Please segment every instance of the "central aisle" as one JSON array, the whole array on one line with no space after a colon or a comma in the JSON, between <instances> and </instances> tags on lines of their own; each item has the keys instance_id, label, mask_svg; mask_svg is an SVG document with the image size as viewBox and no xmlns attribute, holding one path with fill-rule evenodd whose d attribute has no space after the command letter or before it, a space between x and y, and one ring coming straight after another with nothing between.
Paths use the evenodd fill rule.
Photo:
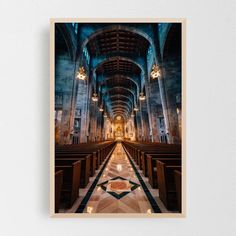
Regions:
<instances>
[{"instance_id":1,"label":"central aisle","mask_svg":"<svg viewBox=\"0 0 236 236\"><path fill-rule=\"evenodd\" d=\"M144 192L132 166L121 144L122 143L118 143L113 152L95 188L84 209L83 213L152 213L153 210Z\"/></svg>"}]
</instances>

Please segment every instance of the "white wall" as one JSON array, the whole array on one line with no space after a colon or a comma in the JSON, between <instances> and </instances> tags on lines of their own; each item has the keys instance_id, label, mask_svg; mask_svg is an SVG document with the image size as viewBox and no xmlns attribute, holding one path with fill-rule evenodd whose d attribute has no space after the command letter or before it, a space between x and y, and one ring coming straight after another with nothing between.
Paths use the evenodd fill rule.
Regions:
<instances>
[{"instance_id":1,"label":"white wall","mask_svg":"<svg viewBox=\"0 0 236 236\"><path fill-rule=\"evenodd\" d=\"M236 111L236 79L235 75L236 61L236 22L234 13L236 9L235 0L147 0L143 1L131 0L121 0L117 1L107 0L92 1L44 0L0 0L0 106L1 110L0 127L0 154L1 158L0 177L0 235L35 235L94 235L173 235L190 236L201 235L236 235ZM52 219L48 217L49 199L49 17L187 17L187 118L187 219Z\"/></svg>"}]
</instances>

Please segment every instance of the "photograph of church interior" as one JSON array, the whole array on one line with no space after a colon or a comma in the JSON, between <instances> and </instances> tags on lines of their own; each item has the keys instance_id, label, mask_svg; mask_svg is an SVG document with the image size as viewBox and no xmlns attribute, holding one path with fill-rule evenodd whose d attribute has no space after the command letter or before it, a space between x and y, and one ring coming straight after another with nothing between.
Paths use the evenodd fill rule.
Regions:
<instances>
[{"instance_id":1,"label":"photograph of church interior","mask_svg":"<svg viewBox=\"0 0 236 236\"><path fill-rule=\"evenodd\" d=\"M86 23L70 22L62 23L58 22L54 24L54 76L53 81L55 89L54 94L54 128L55 150L53 158L54 179L53 196L54 202L53 207L55 213L93 214L102 213L123 214L121 213L150 214L173 213L178 214L182 212L182 153L181 149L182 115L182 22L164 23L124 23L112 22Z\"/></svg>"}]
</instances>

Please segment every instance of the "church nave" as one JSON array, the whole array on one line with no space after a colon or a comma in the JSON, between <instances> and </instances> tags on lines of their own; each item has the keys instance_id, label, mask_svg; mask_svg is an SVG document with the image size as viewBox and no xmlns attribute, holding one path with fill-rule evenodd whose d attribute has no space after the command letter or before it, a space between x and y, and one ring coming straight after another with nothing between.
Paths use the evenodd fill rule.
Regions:
<instances>
[{"instance_id":1,"label":"church nave","mask_svg":"<svg viewBox=\"0 0 236 236\"><path fill-rule=\"evenodd\" d=\"M158 198L158 190L152 189L147 180L138 169L138 168L128 157L121 143L118 143L108 160L104 161L102 167L97 172L98 176L100 172L100 178L91 178L91 182L86 189L81 189L80 196L72 208L66 211L67 213L71 212L84 213L143 213L162 212L168 212ZM145 191L149 193L150 202L144 191L142 185L145 186ZM92 191L91 197L88 192ZM139 178L143 180L140 184ZM159 201L159 206L155 203ZM139 177L138 178L136 172L138 172ZM81 204L84 201L86 205ZM96 183L93 187L94 181ZM153 200L155 201L153 205ZM155 212L153 209L154 206Z\"/></svg>"},{"instance_id":2,"label":"church nave","mask_svg":"<svg viewBox=\"0 0 236 236\"><path fill-rule=\"evenodd\" d=\"M182 23L176 23L81 23L55 23L55 74L54 139L55 144L54 161L54 203L55 213L91 214L108 213L115 214L132 213L141 214L182 213L182 40Z\"/></svg>"}]
</instances>

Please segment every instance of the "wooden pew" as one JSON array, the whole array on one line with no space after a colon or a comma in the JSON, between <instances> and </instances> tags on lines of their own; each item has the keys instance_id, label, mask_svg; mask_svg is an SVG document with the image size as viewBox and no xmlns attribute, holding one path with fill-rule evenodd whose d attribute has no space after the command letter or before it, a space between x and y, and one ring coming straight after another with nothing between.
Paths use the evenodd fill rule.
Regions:
<instances>
[{"instance_id":1,"label":"wooden pew","mask_svg":"<svg viewBox=\"0 0 236 236\"><path fill-rule=\"evenodd\" d=\"M175 178L174 171L176 170L181 171L181 165L172 161L162 161L156 160L157 172L157 177L159 192L159 196L161 200L168 210L176 210L178 209L177 202L177 195L175 183Z\"/></svg>"},{"instance_id":2,"label":"wooden pew","mask_svg":"<svg viewBox=\"0 0 236 236\"><path fill-rule=\"evenodd\" d=\"M79 194L80 175L81 171L81 162L79 161L74 161L76 162L72 162L65 165L57 165L57 163L56 161L55 170L56 172L60 170L63 170L63 181L61 193L62 197L60 198L68 203L68 207L71 207L77 198Z\"/></svg>"},{"instance_id":3,"label":"wooden pew","mask_svg":"<svg viewBox=\"0 0 236 236\"><path fill-rule=\"evenodd\" d=\"M56 146L56 149L55 154L84 154L84 155L88 154L92 154L92 160L90 160L91 168L91 176L93 176L95 172L95 170L99 168L99 167L107 156L109 152L110 151L111 151L115 144L115 142L111 142L110 140L109 142L105 141L107 142L97 143L92 143L69 145L62 145Z\"/></svg>"},{"instance_id":4,"label":"wooden pew","mask_svg":"<svg viewBox=\"0 0 236 236\"><path fill-rule=\"evenodd\" d=\"M72 149L68 149L66 150L62 150L58 151L58 149L55 154L56 157L60 155L79 155L79 154L84 156L89 155L91 155L90 162L90 176L93 176L94 175L97 168L98 168L97 165L97 154L98 153L87 150L78 150Z\"/></svg>"},{"instance_id":5,"label":"wooden pew","mask_svg":"<svg viewBox=\"0 0 236 236\"><path fill-rule=\"evenodd\" d=\"M141 171L142 169L145 176L148 176L147 169L147 155L150 154L181 154L181 145L177 144L169 144L159 143L135 142L130 142L124 141L122 144L124 145L126 149L133 158L138 165Z\"/></svg>"},{"instance_id":6,"label":"wooden pew","mask_svg":"<svg viewBox=\"0 0 236 236\"><path fill-rule=\"evenodd\" d=\"M181 161L181 155L179 154L147 154L147 172L148 180L153 189L158 187L157 177L156 168L156 160L172 160L179 159L177 160Z\"/></svg>"},{"instance_id":7,"label":"wooden pew","mask_svg":"<svg viewBox=\"0 0 236 236\"><path fill-rule=\"evenodd\" d=\"M174 174L176 169L181 174L181 145L177 144L150 143L147 142L137 142L125 141L122 143L133 159L139 166L145 176L147 176L152 187L157 188L158 186L159 190L160 198L169 210L181 210L181 178L180 176L177 182L177 174ZM159 165L156 163L159 162Z\"/></svg>"},{"instance_id":8,"label":"wooden pew","mask_svg":"<svg viewBox=\"0 0 236 236\"><path fill-rule=\"evenodd\" d=\"M71 207L78 196L80 187L86 187L89 181L89 175L93 176L96 170L102 163L110 152L113 150L116 143L111 141L104 141L106 142L80 144L72 145L57 145L55 148L55 172L59 171L59 170L63 171L63 182L61 192L61 202L66 202L68 207ZM59 209L59 202L57 206L57 212Z\"/></svg>"},{"instance_id":9,"label":"wooden pew","mask_svg":"<svg viewBox=\"0 0 236 236\"><path fill-rule=\"evenodd\" d=\"M63 172L64 171L60 170L56 172L55 175L55 213L58 213L59 211L60 202L61 192L63 181Z\"/></svg>"},{"instance_id":10,"label":"wooden pew","mask_svg":"<svg viewBox=\"0 0 236 236\"><path fill-rule=\"evenodd\" d=\"M55 160L57 165L66 165L66 164L78 161L81 161L81 165L80 182L80 188L85 188L89 182L90 170L90 164L91 154L87 155L77 154L57 154Z\"/></svg>"},{"instance_id":11,"label":"wooden pew","mask_svg":"<svg viewBox=\"0 0 236 236\"><path fill-rule=\"evenodd\" d=\"M141 169L143 170L143 174L147 177L148 176L147 167L147 155L150 154L163 154L161 155L168 154L176 154L180 156L181 156L181 153L178 147L174 146L170 144L163 147L164 146L162 146L153 149L149 148L143 149L141 152L141 164L142 168Z\"/></svg>"},{"instance_id":12,"label":"wooden pew","mask_svg":"<svg viewBox=\"0 0 236 236\"><path fill-rule=\"evenodd\" d=\"M181 182L182 178L182 175L180 171L176 170L174 171L175 179L176 192L177 198L177 208L179 212L182 212L182 183L181 185L182 181Z\"/></svg>"}]
</instances>

